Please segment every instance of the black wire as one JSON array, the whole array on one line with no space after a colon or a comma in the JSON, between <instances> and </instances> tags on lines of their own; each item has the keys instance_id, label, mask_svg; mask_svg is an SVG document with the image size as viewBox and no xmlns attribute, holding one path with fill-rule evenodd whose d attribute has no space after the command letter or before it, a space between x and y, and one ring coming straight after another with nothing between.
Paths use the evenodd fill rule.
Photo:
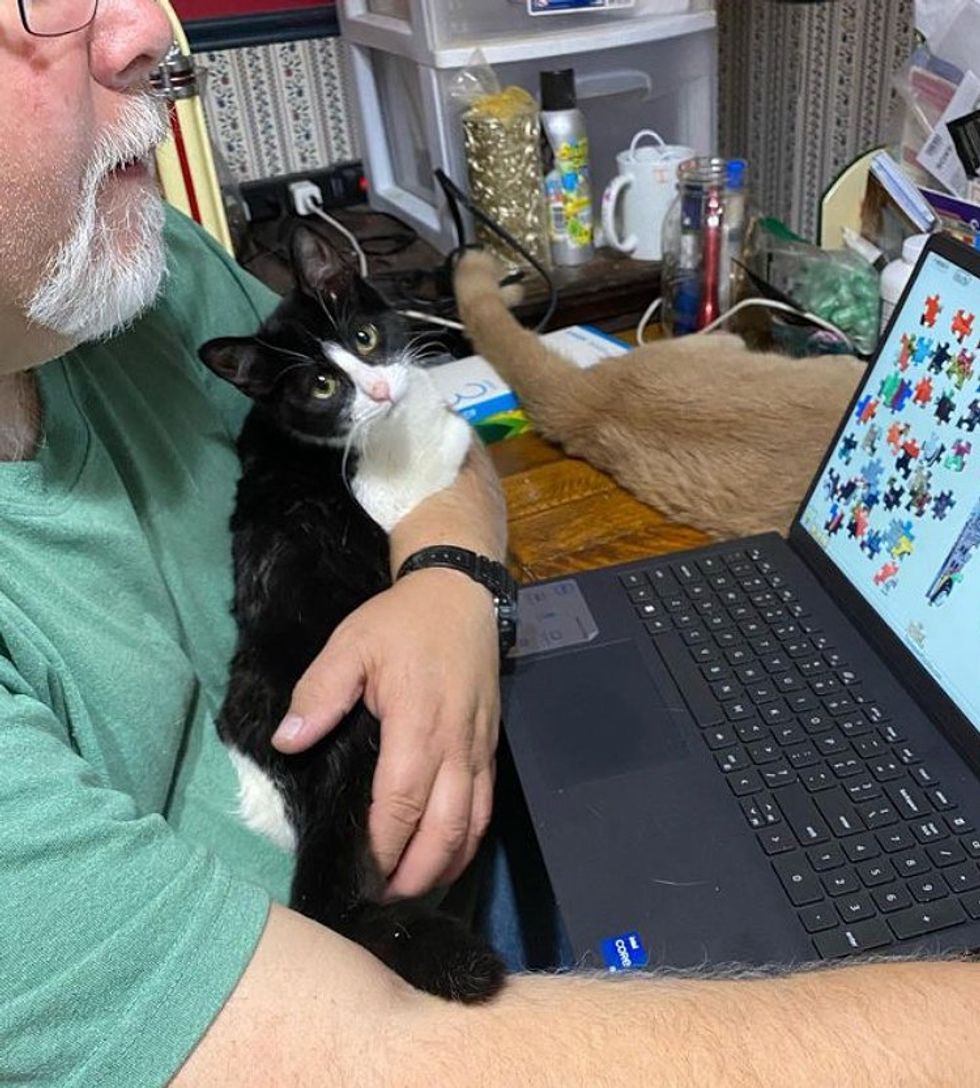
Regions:
<instances>
[{"instance_id":1,"label":"black wire","mask_svg":"<svg viewBox=\"0 0 980 1088\"><path fill-rule=\"evenodd\" d=\"M458 247L450 257L450 261L454 261L469 247L466 242L464 228L458 204L463 204L476 219L497 235L508 245L529 262L545 281L549 292L549 301L544 315L534 330L539 333L545 329L553 316L557 307L558 297L557 289L549 273L533 255L510 233L470 200L468 196L449 177L441 168L436 168L434 173L447 199L457 232Z\"/></svg>"}]
</instances>

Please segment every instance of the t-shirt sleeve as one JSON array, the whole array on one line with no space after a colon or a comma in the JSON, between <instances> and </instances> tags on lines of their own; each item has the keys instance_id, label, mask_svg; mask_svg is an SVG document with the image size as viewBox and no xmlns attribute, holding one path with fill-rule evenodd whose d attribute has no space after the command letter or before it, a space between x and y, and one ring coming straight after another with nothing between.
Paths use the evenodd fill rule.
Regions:
<instances>
[{"instance_id":1,"label":"t-shirt sleeve","mask_svg":"<svg viewBox=\"0 0 980 1088\"><path fill-rule=\"evenodd\" d=\"M166 229L168 277L163 299L169 318L178 324L188 348L195 357L195 369L209 396L216 401L232 433L237 434L251 403L243 394L196 362L197 349L210 339L228 336L245 336L255 333L280 300L278 295L236 262L206 231L180 212L168 207Z\"/></svg>"},{"instance_id":2,"label":"t-shirt sleeve","mask_svg":"<svg viewBox=\"0 0 980 1088\"><path fill-rule=\"evenodd\" d=\"M55 714L26 690L6 658L0 660L0 1083L63 1088L108 1088L165 1086L206 1031L250 961L268 915L268 895L258 887L237 879L213 855L179 838L159 815L142 814L127 793L108 787L99 769L79 757Z\"/></svg>"}]
</instances>

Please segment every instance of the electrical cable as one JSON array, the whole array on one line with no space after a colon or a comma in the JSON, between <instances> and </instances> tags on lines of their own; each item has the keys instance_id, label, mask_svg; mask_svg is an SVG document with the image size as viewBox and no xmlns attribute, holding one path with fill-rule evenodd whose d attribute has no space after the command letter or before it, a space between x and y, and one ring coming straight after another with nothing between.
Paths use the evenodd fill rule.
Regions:
<instances>
[{"instance_id":1,"label":"electrical cable","mask_svg":"<svg viewBox=\"0 0 980 1088\"><path fill-rule=\"evenodd\" d=\"M357 238L351 231L336 219L325 212L319 206L311 205L309 211L320 218L346 238L357 256L360 276L366 280L369 276L369 270L368 259Z\"/></svg>"},{"instance_id":2,"label":"electrical cable","mask_svg":"<svg viewBox=\"0 0 980 1088\"><path fill-rule=\"evenodd\" d=\"M662 297L658 297L649 306L641 318L636 330L637 343L641 345L645 343L644 334L647 326L662 305Z\"/></svg>"},{"instance_id":3,"label":"electrical cable","mask_svg":"<svg viewBox=\"0 0 980 1088\"><path fill-rule=\"evenodd\" d=\"M441 168L436 168L434 174L446 197L456 229L458 245L448 259L453 264L469 246L465 239L465 231L458 205L462 204L476 219L499 237L517 253L521 255L544 278L549 294L548 304L544 315L535 328L539 334L546 328L557 308L558 292L548 271L514 236L476 205Z\"/></svg>"}]
</instances>

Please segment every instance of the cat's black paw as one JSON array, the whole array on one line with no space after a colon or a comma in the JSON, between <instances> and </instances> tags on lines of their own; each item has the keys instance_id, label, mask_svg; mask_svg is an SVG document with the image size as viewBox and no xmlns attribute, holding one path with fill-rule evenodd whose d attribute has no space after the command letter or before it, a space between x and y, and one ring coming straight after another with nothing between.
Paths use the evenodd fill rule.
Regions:
<instances>
[{"instance_id":1,"label":"cat's black paw","mask_svg":"<svg viewBox=\"0 0 980 1088\"><path fill-rule=\"evenodd\" d=\"M487 1001L501 989L506 973L503 963L485 940L469 932L461 923L446 915L432 914L403 919L386 912L372 918L368 927L372 932L359 935L359 940L400 976L416 988L446 999L471 1004Z\"/></svg>"}]
</instances>

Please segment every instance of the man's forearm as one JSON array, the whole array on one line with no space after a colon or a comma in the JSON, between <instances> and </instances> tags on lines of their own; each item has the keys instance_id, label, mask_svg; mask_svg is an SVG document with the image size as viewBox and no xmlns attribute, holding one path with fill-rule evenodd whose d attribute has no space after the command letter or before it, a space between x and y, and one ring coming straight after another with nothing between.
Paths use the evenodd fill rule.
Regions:
<instances>
[{"instance_id":1,"label":"man's forearm","mask_svg":"<svg viewBox=\"0 0 980 1088\"><path fill-rule=\"evenodd\" d=\"M980 1084L980 1052L974 1032L980 1001L980 967L967 962L878 964L751 981L523 977L512 980L502 996L488 1008L467 1009L429 1003L425 1024L405 1042L404 1060L397 1058L390 1083L407 1088L438 1083L453 1086L507 1088L654 1088L661 1085L673 1088L880 1088L884 1086L962 1086Z\"/></svg>"},{"instance_id":2,"label":"man's forearm","mask_svg":"<svg viewBox=\"0 0 980 1088\"><path fill-rule=\"evenodd\" d=\"M434 544L454 544L500 560L504 560L506 548L506 510L498 479L488 456L479 441L474 439L468 458L453 486L430 497L395 526L390 537L392 571L393 575L407 557L419 549Z\"/></svg>"}]
</instances>

